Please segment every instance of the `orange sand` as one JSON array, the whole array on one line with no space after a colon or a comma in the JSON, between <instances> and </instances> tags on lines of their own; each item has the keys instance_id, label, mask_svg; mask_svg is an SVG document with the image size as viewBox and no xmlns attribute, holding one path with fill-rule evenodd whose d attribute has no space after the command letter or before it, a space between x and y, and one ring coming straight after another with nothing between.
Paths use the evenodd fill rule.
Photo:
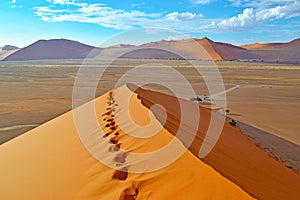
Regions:
<instances>
[{"instance_id":1,"label":"orange sand","mask_svg":"<svg viewBox=\"0 0 300 200\"><path fill-rule=\"evenodd\" d=\"M222 133L216 145L210 153L202 160L226 177L238 185L250 194L259 199L300 199L299 184L300 186L300 176L290 169L286 167L281 163L272 158L251 142L235 128L225 123L222 132ZM178 99L168 95L140 88L136 92L144 105L149 108L154 104L159 104L166 109L168 117L164 126L169 132L175 135L179 129L180 119L180 108ZM194 155L198 156L199 149L201 147L209 125L211 116L213 122L221 123L220 117L210 110L200 107L200 115L199 128L192 144L189 149ZM180 100L180 103L190 110L195 110L197 105L185 100ZM189 127L188 123L193 123L193 117L182 123L187 123L184 130L185 135L190 135L193 130ZM136 89L135 86L129 85L132 90ZM156 117L160 120L160 115L155 113ZM212 137L208 142L212 142ZM184 138L179 137L182 141Z\"/></svg>"},{"instance_id":2,"label":"orange sand","mask_svg":"<svg viewBox=\"0 0 300 200\"><path fill-rule=\"evenodd\" d=\"M127 87L123 86L103 96L34 129L0 146L1 173L0 178L0 199L110 199L223 199L253 199L240 188L222 176L212 168L187 151L174 163L157 171L146 173L130 173L131 167L131 152L148 152L160 147L174 140L173 150L178 151L184 149L183 145L154 119L154 115L145 107L141 104L136 94L132 93ZM94 131L95 138L102 138L106 136L105 145L92 137L88 138L89 142L99 149L99 153L107 156L107 161L113 165L118 164L123 171L110 168L102 164L89 153L80 140L74 122L74 112L86 109L95 105L99 125L107 135L95 131L97 127L90 127L92 119L87 120L86 126L88 131ZM127 118L128 110L133 121L139 125L144 125L151 120L153 124L149 128L145 128L145 132L151 133L153 128L159 128L157 134L149 138L142 139L127 135L122 129L128 129L129 134L144 134L139 132L136 125ZM153 159L138 161L136 167L150 168L144 164ZM123 153L118 147L130 151L128 155ZM130 98L129 106L124 98L127 94Z\"/></svg>"}]
</instances>

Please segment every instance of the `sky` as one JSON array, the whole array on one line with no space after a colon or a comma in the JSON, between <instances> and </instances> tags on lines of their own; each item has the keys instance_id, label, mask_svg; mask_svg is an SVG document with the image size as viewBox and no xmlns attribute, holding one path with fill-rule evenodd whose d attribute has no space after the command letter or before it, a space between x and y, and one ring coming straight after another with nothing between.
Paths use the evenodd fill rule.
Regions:
<instances>
[{"instance_id":1,"label":"sky","mask_svg":"<svg viewBox=\"0 0 300 200\"><path fill-rule=\"evenodd\" d=\"M40 39L65 38L96 46L105 46L107 40L126 33L132 33L132 38L118 37L117 42L127 44L139 44L151 41L166 40L172 40L192 37L197 38L207 37L215 41L230 43L236 45L247 44L257 42L265 43L270 42L286 42L300 37L300 0L181 0L177 1L171 0L146 0L142 1L132 0L38 0L31 1L25 0L0 0L0 45L14 45L20 47L25 47ZM137 34L143 32L143 35Z\"/></svg>"}]
</instances>

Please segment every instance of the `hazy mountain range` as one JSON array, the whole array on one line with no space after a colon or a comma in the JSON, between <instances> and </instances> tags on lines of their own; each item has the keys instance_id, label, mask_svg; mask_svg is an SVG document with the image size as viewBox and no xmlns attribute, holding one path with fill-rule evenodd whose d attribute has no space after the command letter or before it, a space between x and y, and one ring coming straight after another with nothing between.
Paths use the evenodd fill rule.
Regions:
<instances>
[{"instance_id":1,"label":"hazy mountain range","mask_svg":"<svg viewBox=\"0 0 300 200\"><path fill-rule=\"evenodd\" d=\"M143 44L138 46L123 44L121 44L105 48L98 48L75 41L64 39L40 40L26 47L20 49L16 47L8 45L0 47L0 60L7 61L43 60L47 59L82 59L88 57L94 57L100 53L104 57L142 58L173 59L188 59L211 60L252 60L269 61L296 62L300 61L300 38L287 43L272 43L262 44L258 43L240 46L235 46L227 43L215 42L206 37L201 39L191 39L167 41L165 40ZM90 53L94 50L92 54Z\"/></svg>"}]
</instances>

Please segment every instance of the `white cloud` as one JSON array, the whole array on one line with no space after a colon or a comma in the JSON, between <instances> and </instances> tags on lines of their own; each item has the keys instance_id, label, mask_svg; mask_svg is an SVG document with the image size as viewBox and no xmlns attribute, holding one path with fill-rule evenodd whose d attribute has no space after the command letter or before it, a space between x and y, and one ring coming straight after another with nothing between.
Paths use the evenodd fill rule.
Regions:
<instances>
[{"instance_id":1,"label":"white cloud","mask_svg":"<svg viewBox=\"0 0 300 200\"><path fill-rule=\"evenodd\" d=\"M11 0L11 3L14 4L16 3L16 0Z\"/></svg>"},{"instance_id":2,"label":"white cloud","mask_svg":"<svg viewBox=\"0 0 300 200\"><path fill-rule=\"evenodd\" d=\"M221 21L217 24L216 25L223 28L234 28L241 27L239 28L251 27L255 25L256 20L254 11L252 8L248 8L244 10L242 14L238 14L237 16L232 17L228 19L225 19Z\"/></svg>"},{"instance_id":3,"label":"white cloud","mask_svg":"<svg viewBox=\"0 0 300 200\"><path fill-rule=\"evenodd\" d=\"M167 40L174 41L174 40L178 40L187 39L187 37L182 35L172 35L174 36L170 35L172 36L168 36Z\"/></svg>"},{"instance_id":4,"label":"white cloud","mask_svg":"<svg viewBox=\"0 0 300 200\"><path fill-rule=\"evenodd\" d=\"M210 26L215 27L227 29L233 28L242 29L246 29L254 27L266 21L270 20L274 20L284 18L290 18L300 16L300 2L294 2L294 3L286 5L280 6L278 6L271 8L258 9L256 10L252 8L248 8L244 9L243 13L236 16L230 17L232 18L222 20L218 23L214 22Z\"/></svg>"},{"instance_id":5,"label":"white cloud","mask_svg":"<svg viewBox=\"0 0 300 200\"><path fill-rule=\"evenodd\" d=\"M136 28L157 28L170 29L189 34L204 33L208 31L220 31L220 29L226 29L235 30L255 28L256 27L267 21L300 16L300 2L295 2L282 5L279 5L268 8L245 8L242 13L227 19L210 19L204 18L202 14L198 13L184 12L173 12L165 14L159 13L148 13L137 10L131 10L115 9L104 4L94 3L86 3L82 1L78 2L74 0L47 0L50 4L47 6L34 7L35 16L36 15L42 20L49 22L61 22L65 21L97 24L104 27L125 30ZM264 0L270 2L272 0Z\"/></svg>"},{"instance_id":6,"label":"white cloud","mask_svg":"<svg viewBox=\"0 0 300 200\"><path fill-rule=\"evenodd\" d=\"M257 8L261 9L268 8L280 5L282 6L283 5L295 3L298 1L296 0L229 0L233 6L244 7L248 7Z\"/></svg>"},{"instance_id":7,"label":"white cloud","mask_svg":"<svg viewBox=\"0 0 300 200\"><path fill-rule=\"evenodd\" d=\"M256 13L257 19L258 20L278 19L284 18L288 18L300 16L300 2L298 2L288 5L281 6L277 6L273 8L265 9L261 10Z\"/></svg>"},{"instance_id":8,"label":"white cloud","mask_svg":"<svg viewBox=\"0 0 300 200\"><path fill-rule=\"evenodd\" d=\"M205 5L203 4L208 4L214 1L215 0L191 0L189 1L193 4L200 4Z\"/></svg>"},{"instance_id":9,"label":"white cloud","mask_svg":"<svg viewBox=\"0 0 300 200\"><path fill-rule=\"evenodd\" d=\"M145 22L152 18L160 16L160 14L154 13L146 13L138 11L127 11L119 9L114 9L103 4L98 4L78 3L74 1L64 0L48 0L49 3L51 3L51 6L47 6L35 7L35 15L40 17L42 20L50 22L56 22L69 21L76 22L91 23L98 24L102 26L111 28L127 30ZM63 7L66 9L60 9L56 8L56 4L60 6L59 8ZM72 9L69 9L68 6L72 6Z\"/></svg>"},{"instance_id":10,"label":"white cloud","mask_svg":"<svg viewBox=\"0 0 300 200\"><path fill-rule=\"evenodd\" d=\"M205 17L201 14L197 14L188 12L181 13L175 12L173 12L168 14L167 13L166 18L169 20L176 20L180 21L193 20Z\"/></svg>"},{"instance_id":11,"label":"white cloud","mask_svg":"<svg viewBox=\"0 0 300 200\"><path fill-rule=\"evenodd\" d=\"M40 19L49 22L61 22L66 21L88 23L98 24L104 27L126 30L134 28L147 28L151 27L162 28L168 28L180 31L184 30L189 31L194 31L196 27L201 27L203 23L203 15L187 12L181 13L175 12L164 15L160 13L147 13L136 10L129 10L115 9L103 4L77 3L76 1L64 0L47 0L51 4L47 6L34 7L34 11L36 16L40 17ZM177 22L181 20L181 24Z\"/></svg>"},{"instance_id":12,"label":"white cloud","mask_svg":"<svg viewBox=\"0 0 300 200\"><path fill-rule=\"evenodd\" d=\"M59 5L68 5L66 6L73 5L81 5L81 3L77 3L73 0L45 0L48 2L52 4Z\"/></svg>"},{"instance_id":13,"label":"white cloud","mask_svg":"<svg viewBox=\"0 0 300 200\"><path fill-rule=\"evenodd\" d=\"M52 15L52 13L62 13L68 11L66 10L58 10L60 9L53 10L46 6L41 6L40 8L39 6L37 10L36 8L36 13L38 16L43 15Z\"/></svg>"}]
</instances>

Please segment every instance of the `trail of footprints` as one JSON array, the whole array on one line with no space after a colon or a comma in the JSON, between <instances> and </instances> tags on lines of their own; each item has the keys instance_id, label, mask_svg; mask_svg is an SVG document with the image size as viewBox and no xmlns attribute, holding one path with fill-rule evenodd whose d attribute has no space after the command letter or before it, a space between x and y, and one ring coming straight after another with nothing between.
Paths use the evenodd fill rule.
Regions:
<instances>
[{"instance_id":1,"label":"trail of footprints","mask_svg":"<svg viewBox=\"0 0 300 200\"><path fill-rule=\"evenodd\" d=\"M116 102L113 97L113 93L109 91L107 106L106 111L102 116L105 123L105 133L102 138L107 138L111 144L113 144L108 150L111 152L119 152L122 145L119 141L120 136L120 132L114 118L114 114L118 112L117 109L118 104ZM121 193L120 200L135 200L139 192L140 191L136 188L131 188L133 187L125 189L125 190ZM128 166L124 166L120 170L116 170L112 177L112 179L121 180L119 181L124 181L127 179L128 175ZM120 152L114 159L116 167L120 166L121 167L126 161L127 153L125 152Z\"/></svg>"}]
</instances>

